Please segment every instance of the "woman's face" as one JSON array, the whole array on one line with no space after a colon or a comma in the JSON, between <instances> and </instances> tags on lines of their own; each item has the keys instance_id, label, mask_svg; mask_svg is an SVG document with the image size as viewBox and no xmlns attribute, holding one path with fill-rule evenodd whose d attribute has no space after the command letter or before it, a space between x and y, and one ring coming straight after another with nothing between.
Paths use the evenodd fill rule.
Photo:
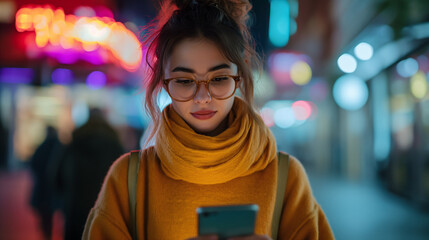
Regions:
<instances>
[{"instance_id":1,"label":"woman's face","mask_svg":"<svg viewBox=\"0 0 429 240\"><path fill-rule=\"evenodd\" d=\"M219 75L237 75L237 66L224 57L216 45L205 39L185 39L176 45L166 62L164 75L165 79L170 78L181 77L192 78L198 81L205 81ZM194 98L185 102L176 101L172 99L172 107L196 132L211 136L217 135L226 129L226 117L232 108L234 101L234 96L224 100L219 100L211 97L204 84L201 84Z\"/></svg>"}]
</instances>

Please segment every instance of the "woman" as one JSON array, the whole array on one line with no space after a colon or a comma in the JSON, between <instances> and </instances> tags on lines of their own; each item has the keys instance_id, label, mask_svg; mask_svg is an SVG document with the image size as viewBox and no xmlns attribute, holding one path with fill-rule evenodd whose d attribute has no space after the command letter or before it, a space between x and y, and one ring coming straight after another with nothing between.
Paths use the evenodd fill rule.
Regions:
<instances>
[{"instance_id":1,"label":"woman","mask_svg":"<svg viewBox=\"0 0 429 240\"><path fill-rule=\"evenodd\" d=\"M253 108L253 88L252 69L258 65L257 56L252 45L246 22L251 5L247 0L187 1L174 1L165 3L155 25L145 38L148 46L148 61L151 71L146 90L146 107L153 120L153 128L148 137L148 142L154 139L155 145L145 148L141 153L137 190L136 222L138 239L187 239L197 236L196 208L202 206L245 204L252 203L258 204L259 208L254 235L245 239L269 239L277 184L277 151L274 137ZM304 169L296 159L291 158L279 230L277 239L334 239L325 215L313 197ZM98 199L88 218L84 234L84 239L130 239L129 227L130 221L127 184L128 154L114 162L106 179ZM161 112L155 105L158 93L163 87L169 94L173 102ZM233 96L238 87L243 98ZM209 236L201 236L196 238L204 239Z\"/></svg>"}]
</instances>

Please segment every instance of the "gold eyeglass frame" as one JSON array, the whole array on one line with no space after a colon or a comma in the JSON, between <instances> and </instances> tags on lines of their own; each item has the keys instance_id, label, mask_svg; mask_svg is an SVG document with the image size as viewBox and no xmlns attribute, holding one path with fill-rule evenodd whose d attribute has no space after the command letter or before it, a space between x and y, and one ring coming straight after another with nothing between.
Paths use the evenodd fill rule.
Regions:
<instances>
[{"instance_id":1,"label":"gold eyeglass frame","mask_svg":"<svg viewBox=\"0 0 429 240\"><path fill-rule=\"evenodd\" d=\"M203 82L210 96L218 100L224 100L229 98L233 96L234 95L239 83L241 79L241 77L237 75L219 75L205 81L197 81L196 79L190 78L185 78L192 80L196 82L197 86L195 93L187 100L179 100L173 97L172 96L169 90L168 85L170 81L178 79L182 79L186 77L179 77L164 79L163 81L165 85L167 92L172 99L179 102L186 102L191 100L195 97L198 92L200 86ZM231 95L228 96L223 98L218 98L212 95L212 94L208 87L211 80L220 77L232 77L235 82L235 86L234 90Z\"/></svg>"}]
</instances>

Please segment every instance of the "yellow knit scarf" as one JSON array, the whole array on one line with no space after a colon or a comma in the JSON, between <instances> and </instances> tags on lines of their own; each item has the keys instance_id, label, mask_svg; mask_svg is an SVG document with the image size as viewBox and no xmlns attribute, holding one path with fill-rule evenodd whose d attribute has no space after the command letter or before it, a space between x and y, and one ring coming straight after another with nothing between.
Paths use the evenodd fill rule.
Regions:
<instances>
[{"instance_id":1,"label":"yellow knit scarf","mask_svg":"<svg viewBox=\"0 0 429 240\"><path fill-rule=\"evenodd\" d=\"M155 149L160 160L162 168L166 175L174 179L199 184L214 184L223 183L238 177L249 175L257 171L263 170L276 156L276 146L274 137L269 129L264 126L259 126L256 122L246 111L245 102L236 96L231 111L228 116L228 128L223 132L217 136L212 137L199 134L194 131L174 110L171 105L167 106L163 111L162 120L155 144Z\"/></svg>"}]
</instances>

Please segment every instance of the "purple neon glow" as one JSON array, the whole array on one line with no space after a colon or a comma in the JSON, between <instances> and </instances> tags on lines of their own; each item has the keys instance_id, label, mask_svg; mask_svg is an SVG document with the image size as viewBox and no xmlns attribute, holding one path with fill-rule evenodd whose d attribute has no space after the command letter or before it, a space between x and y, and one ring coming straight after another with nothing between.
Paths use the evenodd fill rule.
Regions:
<instances>
[{"instance_id":1,"label":"purple neon glow","mask_svg":"<svg viewBox=\"0 0 429 240\"><path fill-rule=\"evenodd\" d=\"M51 57L57 60L59 63L64 64L73 64L79 61L79 60L83 60L90 63L94 65L99 65L103 64L107 62L106 52L100 48L96 50L88 52L84 51L80 51L75 49L65 49L58 47L51 47L46 50L46 54Z\"/></svg>"},{"instance_id":2,"label":"purple neon glow","mask_svg":"<svg viewBox=\"0 0 429 240\"><path fill-rule=\"evenodd\" d=\"M47 55L56 59L57 59L58 62L62 64L72 64L76 63L79 59L80 57L80 53L77 51L73 49L63 49L59 50L51 51L47 52Z\"/></svg>"},{"instance_id":3,"label":"purple neon glow","mask_svg":"<svg viewBox=\"0 0 429 240\"><path fill-rule=\"evenodd\" d=\"M91 89L99 89L105 86L107 81L107 77L106 76L103 72L98 71L94 71L88 75L86 82L87 86Z\"/></svg>"},{"instance_id":4,"label":"purple neon glow","mask_svg":"<svg viewBox=\"0 0 429 240\"><path fill-rule=\"evenodd\" d=\"M0 68L0 82L9 83L22 83L27 84L32 82L34 76L34 72L33 69L29 68Z\"/></svg>"},{"instance_id":5,"label":"purple neon glow","mask_svg":"<svg viewBox=\"0 0 429 240\"><path fill-rule=\"evenodd\" d=\"M74 78L73 73L72 71L68 69L58 68L53 71L51 76L52 78L52 82L56 84L63 85L67 85L72 83Z\"/></svg>"},{"instance_id":6,"label":"purple neon glow","mask_svg":"<svg viewBox=\"0 0 429 240\"><path fill-rule=\"evenodd\" d=\"M103 58L103 54L108 55L102 49L98 49L98 50L82 53L81 59L83 59L88 62L94 65L99 65L103 64L107 62L107 60L104 56Z\"/></svg>"}]
</instances>

